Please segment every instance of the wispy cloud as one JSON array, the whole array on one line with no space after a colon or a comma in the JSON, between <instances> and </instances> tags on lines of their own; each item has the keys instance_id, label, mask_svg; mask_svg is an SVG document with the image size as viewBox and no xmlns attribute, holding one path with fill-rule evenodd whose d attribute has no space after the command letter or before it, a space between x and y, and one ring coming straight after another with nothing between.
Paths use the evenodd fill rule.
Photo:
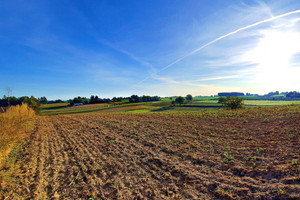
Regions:
<instances>
[{"instance_id":1,"label":"wispy cloud","mask_svg":"<svg viewBox=\"0 0 300 200\"><path fill-rule=\"evenodd\" d=\"M132 53L121 48L106 40L102 38L97 38L97 41L101 43L102 44L106 45L106 46L111 48L127 56L131 59L137 62L143 66L144 66L149 68L151 73L156 73L157 71L153 66L152 64L143 60Z\"/></svg>"},{"instance_id":2,"label":"wispy cloud","mask_svg":"<svg viewBox=\"0 0 300 200\"><path fill-rule=\"evenodd\" d=\"M239 75L233 75L229 76L221 76L209 77L200 79L194 80L195 82L198 81L196 82L203 81L211 81L218 80L229 79L233 79L240 78L243 76Z\"/></svg>"},{"instance_id":3,"label":"wispy cloud","mask_svg":"<svg viewBox=\"0 0 300 200\"><path fill-rule=\"evenodd\" d=\"M148 68L150 70L147 72L152 73L156 73L157 71L153 66L152 64L142 59L133 53L119 46L108 40L103 38L99 33L99 32L95 27L95 25L89 20L87 16L82 13L78 8L74 7L72 7L73 12L76 17L81 21L83 25L87 27L86 32L90 35L98 42L103 45L112 49L127 56L129 58L135 61L140 64L140 65Z\"/></svg>"},{"instance_id":4,"label":"wispy cloud","mask_svg":"<svg viewBox=\"0 0 300 200\"><path fill-rule=\"evenodd\" d=\"M262 24L276 20L282 18L292 15L300 13L300 10L296 10L289 12L279 15L275 16L271 16L273 17L267 19L261 20L255 23L242 27L219 37L211 41L192 51L182 56L164 67L157 72L158 73L159 73L173 66L183 60L195 54L205 48L221 40L238 33L245 30L258 26ZM139 84L148 79L150 77L146 77L146 78L139 82ZM150 75L151 77L153 76L151 75Z\"/></svg>"},{"instance_id":5,"label":"wispy cloud","mask_svg":"<svg viewBox=\"0 0 300 200\"><path fill-rule=\"evenodd\" d=\"M281 18L291 15L300 13L300 10L296 10L287 13L281 14L283 15L274 16L268 19L262 20L258 22L248 25L231 32L217 38L205 44L191 52L179 58L173 62L166 66L162 68L159 72L160 72L174 65L184 59L192 55L209 46L220 40L221 40L237 33L241 31L246 30L253 27L257 26L261 24L275 20Z\"/></svg>"}]
</instances>

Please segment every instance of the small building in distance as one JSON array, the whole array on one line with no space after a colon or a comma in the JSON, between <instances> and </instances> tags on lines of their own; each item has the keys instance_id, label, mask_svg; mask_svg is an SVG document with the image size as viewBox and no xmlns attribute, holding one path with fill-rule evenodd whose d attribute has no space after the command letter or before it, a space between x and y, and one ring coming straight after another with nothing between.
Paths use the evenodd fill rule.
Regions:
<instances>
[{"instance_id":1,"label":"small building in distance","mask_svg":"<svg viewBox=\"0 0 300 200\"><path fill-rule=\"evenodd\" d=\"M218 93L218 96L222 97L227 96L245 96L244 93L238 92L220 92L222 93Z\"/></svg>"}]
</instances>

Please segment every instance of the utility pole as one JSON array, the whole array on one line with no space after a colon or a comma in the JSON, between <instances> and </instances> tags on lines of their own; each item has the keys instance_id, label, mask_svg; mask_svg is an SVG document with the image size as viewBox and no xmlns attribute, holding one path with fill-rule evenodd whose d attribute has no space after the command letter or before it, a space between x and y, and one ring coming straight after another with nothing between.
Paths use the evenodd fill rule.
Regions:
<instances>
[{"instance_id":1,"label":"utility pole","mask_svg":"<svg viewBox=\"0 0 300 200\"><path fill-rule=\"evenodd\" d=\"M12 89L8 87L6 87L6 90L5 88L7 95L8 107L10 107L10 97L12 93Z\"/></svg>"}]
</instances>

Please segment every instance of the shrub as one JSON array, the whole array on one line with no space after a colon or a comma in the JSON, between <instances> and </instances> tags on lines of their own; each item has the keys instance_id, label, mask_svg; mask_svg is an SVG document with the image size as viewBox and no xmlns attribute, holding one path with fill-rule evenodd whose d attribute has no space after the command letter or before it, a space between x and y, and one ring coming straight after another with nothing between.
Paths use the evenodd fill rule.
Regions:
<instances>
[{"instance_id":1,"label":"shrub","mask_svg":"<svg viewBox=\"0 0 300 200\"><path fill-rule=\"evenodd\" d=\"M185 100L186 99L180 96L176 98L175 101L176 103L180 104L180 105L184 103Z\"/></svg>"},{"instance_id":2,"label":"shrub","mask_svg":"<svg viewBox=\"0 0 300 200\"><path fill-rule=\"evenodd\" d=\"M224 104L226 100L226 97L219 97L218 99L218 103Z\"/></svg>"},{"instance_id":3,"label":"shrub","mask_svg":"<svg viewBox=\"0 0 300 200\"><path fill-rule=\"evenodd\" d=\"M227 96L226 98L224 97L220 97L218 102L221 103L222 103L223 106L231 109L238 109L243 108L244 102L243 104L244 98L236 97L238 96L233 97Z\"/></svg>"},{"instance_id":4,"label":"shrub","mask_svg":"<svg viewBox=\"0 0 300 200\"><path fill-rule=\"evenodd\" d=\"M189 94L186 96L186 100L189 102L191 102L193 98L191 94Z\"/></svg>"}]
</instances>

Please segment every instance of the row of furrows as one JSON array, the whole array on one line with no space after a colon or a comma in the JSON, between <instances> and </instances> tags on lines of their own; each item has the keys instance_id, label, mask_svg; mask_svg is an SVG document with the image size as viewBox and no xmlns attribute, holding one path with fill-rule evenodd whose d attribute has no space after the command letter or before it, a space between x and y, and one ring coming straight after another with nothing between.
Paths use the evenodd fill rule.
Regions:
<instances>
[{"instance_id":1,"label":"row of furrows","mask_svg":"<svg viewBox=\"0 0 300 200\"><path fill-rule=\"evenodd\" d=\"M86 148L88 152L93 152L92 158L93 157L99 157L100 154L104 152L107 156L106 155L107 159L108 160L100 159L106 166L103 167L107 168L113 168L117 167L121 169L122 171L122 164L126 164L126 163L121 163L119 162L123 160L123 157L119 155L121 151L122 153L122 149L117 150L115 147L113 151L108 148L107 143L103 143L95 142L97 138L99 142L99 136L98 138L92 135L89 135L89 131L86 131L86 129L82 130L80 128L76 127L71 127L71 129L75 130L75 128L78 132L78 130L83 131L79 133L78 137L82 137L80 138L76 138L76 142L79 143L79 139L83 144L84 142L84 146L81 148ZM113 176L120 175L124 173L123 171L119 172L115 170L111 170L113 171L107 175ZM111 179L114 177L107 177L109 178L101 177L103 179ZM106 141L106 139L102 137L102 141ZM70 135L75 134L77 133L70 133ZM125 162L129 159L125 158ZM93 148L93 147L97 147L98 148ZM116 173L120 173L121 174L116 174Z\"/></svg>"},{"instance_id":2,"label":"row of furrows","mask_svg":"<svg viewBox=\"0 0 300 200\"><path fill-rule=\"evenodd\" d=\"M254 196L256 191L262 191L266 190L266 191L270 189L269 187L270 187L269 185L257 187L255 187L251 184L247 183L249 182L248 178L246 181L244 181L238 177L234 178L240 180L238 181L234 180L233 182L230 177L229 179L228 178L229 177L238 174L239 176L239 173L238 173L232 172L234 173L229 173L227 178L226 177L225 181L221 179L220 184L224 183L224 181L227 185L231 183L238 183L236 184L240 187L245 187L250 188L251 192L253 192ZM217 170L217 171L213 173L218 174L219 177L222 177L222 174L224 174L224 171L221 171ZM254 180L253 179L253 184L257 184L258 182ZM157 149L161 149L161 147L157 147ZM289 190L289 188L285 188L288 190ZM189 157L191 157L190 155ZM186 167L186 164L185 165ZM229 181L226 181L227 180ZM275 184L274 185L275 187Z\"/></svg>"},{"instance_id":3,"label":"row of furrows","mask_svg":"<svg viewBox=\"0 0 300 200\"><path fill-rule=\"evenodd\" d=\"M59 196L58 191L61 187L63 182L67 180L70 175L71 172L68 166L70 162L70 157L71 155L66 152L65 149L68 148L66 143L62 140L60 133L56 130L53 124L51 123L52 119L48 122L47 127L47 134L51 134L51 141L48 146L49 150L51 156L49 157L48 162L49 162L47 172L48 170L48 185L46 186L47 192L47 196L53 198L58 198Z\"/></svg>"},{"instance_id":4,"label":"row of furrows","mask_svg":"<svg viewBox=\"0 0 300 200\"><path fill-rule=\"evenodd\" d=\"M82 140L88 152L93 152L93 157L99 157L99 154L105 154L108 160L104 160L104 167L109 171L113 171L109 174L113 177L109 177L109 179L115 179L121 181L116 183L122 185L124 184L123 189L127 190L136 187L134 183L138 181L144 181L139 184L144 184L143 182L146 181L148 185L152 185L152 187L149 187L147 193L151 194L151 188L162 188L157 185L161 183L157 180L151 180L151 182L146 180L153 175L151 170L146 171L139 167L139 162L136 162L137 156L133 155L131 152L135 151L137 147L127 142L128 141L122 142L119 138L117 141L117 145L111 144L108 143L111 138L115 138L113 133L105 133L105 131L100 133L96 131L92 131L86 127L77 127L76 129L81 131L78 140ZM133 193L139 190L146 189L143 187L137 187L136 191L131 192ZM122 184L121 179L125 179ZM99 141L99 138L102 142L102 145ZM117 168L118 170L109 168ZM106 180L110 184L111 181ZM105 179L105 176L100 178ZM104 184L104 189L106 188ZM77 124L73 124L73 126ZM104 159L100 159L101 161ZM148 173L151 172L151 174Z\"/></svg>"},{"instance_id":5,"label":"row of furrows","mask_svg":"<svg viewBox=\"0 0 300 200\"><path fill-rule=\"evenodd\" d=\"M220 130L210 126L203 126L201 123L200 127L198 126L196 130L192 129L191 133L187 128L187 131L182 134L182 133L175 130L175 134L172 134L173 131L172 127L176 127L177 121L169 126L169 131L167 135L172 138L181 138L185 143L189 139L193 141L195 146L195 142L201 142L206 139L206 136L209 136L210 138L217 137L218 143L216 149L222 149L218 148L224 144L227 144L231 142L237 143L239 144L233 144L242 147L248 146L252 148L252 151L247 151L248 155L256 154L256 150L260 147L267 147L264 152L268 151L267 156L284 158L287 156L295 154L298 148L293 148L298 145L297 140L289 138L283 133L279 134L275 133L272 133L273 138L279 138L281 143L284 143L284 149L290 153L284 156L279 156L281 152L276 150L280 150L281 148L280 146L273 144L268 144L272 141L265 142L265 139L254 139L258 137L262 137L266 134L261 130L253 128L254 133L251 135L248 134L247 130L249 126L242 127L246 130L241 130L242 129L231 125L227 125L234 128L238 129L234 131L238 134L229 134L225 132L228 127L225 126L225 130ZM141 129L137 129L141 133L145 132L145 128L142 127ZM243 140L248 137L249 135L252 139L246 142ZM201 134L201 138L196 136L195 132L199 132ZM295 136L299 134L299 130L294 131ZM243 157L237 154L238 159L243 159ZM224 135L223 133L220 137L220 131L224 131ZM269 146L274 147L269 149ZM128 123L132 123L129 120ZM127 123L122 123L123 125ZM158 126L160 128L164 127ZM222 153L221 151L217 153ZM116 127L120 126L120 124L117 126ZM190 145L193 146L193 143ZM230 127L229 130L230 133ZM252 137L255 136L255 138Z\"/></svg>"},{"instance_id":6,"label":"row of furrows","mask_svg":"<svg viewBox=\"0 0 300 200\"><path fill-rule=\"evenodd\" d=\"M127 153L128 152L134 151L138 149L143 150L146 148L142 146L138 147L136 143L134 146L134 149L128 151L127 149ZM119 147L121 143L121 141L122 140L118 139L118 146L116 147ZM154 153L155 152L150 152L149 154L149 152L146 154L144 154L148 156ZM152 174L153 174L153 170L149 170L149 168L147 171ZM111 132L106 133L111 136L112 135L114 134L111 134ZM128 143L128 141L126 141L123 143ZM131 144L130 146L132 146ZM117 154L116 156L118 156Z\"/></svg>"},{"instance_id":7,"label":"row of furrows","mask_svg":"<svg viewBox=\"0 0 300 200\"><path fill-rule=\"evenodd\" d=\"M222 185L224 182L223 178L218 184L218 180L210 180L212 179L210 175L206 175L202 173L203 169L201 165L200 164L200 168L193 165L190 164L192 163L184 162L187 160L180 160L180 162L179 163L177 159L175 165L173 160L171 164L166 162L159 158L157 159L148 159L144 164L143 168L148 165L150 166L148 171L150 172L162 170L161 174L168 174L169 171L173 171L172 176L173 174L177 177L180 177L178 183L177 181L177 186L181 187L185 185L182 183L190 183L188 182L194 183L200 180L201 180L202 184L206 182L208 183L207 188L211 189L210 185L215 184L211 182L215 182L216 186L217 184ZM223 172L217 170L213 173L221 176ZM143 146L142 142L139 147L139 148L144 150L148 148L147 147ZM172 169L168 169L168 167L172 167L176 166L176 169L170 170ZM132 142L135 143L136 149L139 144L135 141ZM153 162L153 160L156 165L158 163L159 166L157 167L150 162ZM227 182L227 184L232 181L230 179L228 182L225 178L225 183ZM164 179L167 180L173 180L168 177ZM166 157L169 155L163 155L159 157ZM124 142L128 142L128 138L126 138ZM158 146L154 152L160 148L162 148ZM192 173L187 173L187 171L192 171ZM116 130L111 130L108 132L112 132ZM149 152L145 153L149 155ZM186 174L191 174L193 175L188 175ZM242 186L244 187L246 183ZM154 176L154 178L158 178ZM209 168L206 169L209 170Z\"/></svg>"},{"instance_id":8,"label":"row of furrows","mask_svg":"<svg viewBox=\"0 0 300 200\"><path fill-rule=\"evenodd\" d=\"M89 145L92 145L86 143L85 138L82 138L84 134L78 133L76 127L68 127L65 120L62 125L62 122L57 119L52 122L55 128L59 134L62 141L66 144L66 148L64 150L69 156L68 171L63 182L60 183L60 187L57 193L61 196L72 198L87 198L92 196L93 192L97 192L97 186L103 182L101 178L105 178L105 174L100 178L96 177L95 173L92 173L93 168L96 164L95 157L89 150ZM97 157L101 157L101 153L99 152ZM100 159L105 160L105 156Z\"/></svg>"},{"instance_id":9,"label":"row of furrows","mask_svg":"<svg viewBox=\"0 0 300 200\"><path fill-rule=\"evenodd\" d=\"M225 170L221 170L205 159L210 159L209 154L202 156L196 156L178 152L172 156L165 150L164 143L157 143L142 134L133 138L124 131L124 126L133 123L129 120L121 119L122 126L109 126L110 118L104 119L103 123L99 123L102 118L70 117L63 116L40 119L40 128L35 135L31 146L27 153L29 160L22 165L20 179L24 181L22 194L28 198L59 198L68 199L81 198L86 199L94 193L99 197L110 199L114 198L125 199L130 199L134 196L141 199L159 197L166 199L195 199L199 198L208 199L213 197L224 197L224 191L229 191L230 196L226 194L228 198L246 195L263 195L256 191L268 191L275 188L271 184L262 185L255 180L248 177L233 176L233 174ZM156 128L151 124L156 123L154 119L148 123L144 121L142 126L133 127L139 132L145 132L146 124L150 124L150 130ZM293 193L300 191L294 186L279 186ZM171 133L174 131L163 136L184 137L184 134ZM194 137L187 137L184 142L191 145ZM165 128L173 127L174 123L168 122ZM114 118L114 123L118 123L118 118ZM177 152L175 146L172 151ZM241 173L238 171L235 175Z\"/></svg>"},{"instance_id":10,"label":"row of furrows","mask_svg":"<svg viewBox=\"0 0 300 200\"><path fill-rule=\"evenodd\" d=\"M26 199L32 199L39 195L40 189L38 184L42 183L41 176L44 172L44 160L42 155L45 154L46 148L45 143L44 145L45 140L44 136L40 127L38 127L36 131L31 135L31 141L28 149L26 149L22 152L24 160L18 160L16 165L19 165L18 171L15 175L18 182L18 187L14 188L15 192L18 197L22 197ZM43 120L39 120L38 124L43 124L44 122Z\"/></svg>"}]
</instances>

